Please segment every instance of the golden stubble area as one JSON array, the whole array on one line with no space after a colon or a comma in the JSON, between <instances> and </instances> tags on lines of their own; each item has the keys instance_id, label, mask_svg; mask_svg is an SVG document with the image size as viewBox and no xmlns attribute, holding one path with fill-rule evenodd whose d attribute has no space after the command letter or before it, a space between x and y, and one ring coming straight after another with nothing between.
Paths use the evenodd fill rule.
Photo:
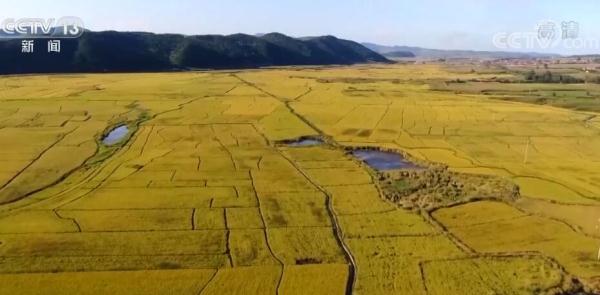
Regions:
<instances>
[{"instance_id":1,"label":"golden stubble area","mask_svg":"<svg viewBox=\"0 0 600 295\"><path fill-rule=\"evenodd\" d=\"M482 77L493 74L453 73L434 65L363 66L149 74L97 74L0 77L0 280L0 294L295 294L512 294L551 293L570 287L572 276L593 287L600 279L600 262L596 259L600 238L595 222L600 218L600 123L586 112L490 99L481 95L435 91L428 85L430 80ZM371 170L345 153L341 146L372 146L400 150L420 160L444 164L459 172L496 175L518 184L523 197L514 203L482 201L424 212L404 210L382 198ZM132 126L130 136L114 147L102 146L100 139L110 128L126 123ZM292 148L279 142L304 136L324 136L329 144Z\"/></svg>"}]
</instances>

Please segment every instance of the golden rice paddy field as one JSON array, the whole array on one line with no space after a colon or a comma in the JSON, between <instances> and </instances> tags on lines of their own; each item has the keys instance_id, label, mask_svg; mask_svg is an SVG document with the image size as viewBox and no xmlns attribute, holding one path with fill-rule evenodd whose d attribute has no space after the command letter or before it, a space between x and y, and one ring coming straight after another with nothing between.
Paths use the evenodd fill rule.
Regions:
<instances>
[{"instance_id":1,"label":"golden rice paddy field","mask_svg":"<svg viewBox=\"0 0 600 295\"><path fill-rule=\"evenodd\" d=\"M512 294L555 294L574 285L574 277L589 290L600 291L600 228L600 120L594 113L490 99L482 95L432 91L430 80L484 78L494 74L454 73L435 65L368 65L348 67L264 69L258 70L147 74L103 74L0 77L0 294ZM375 146L402 151L420 160L445 164L457 172L498 175L519 185L522 197L516 202L477 201L427 212L407 211L382 198L372 171L343 151L342 146ZM116 146L103 146L101 139L112 127L127 123L132 133ZM324 136L329 144L292 148L280 142L304 136Z\"/></svg>"}]
</instances>

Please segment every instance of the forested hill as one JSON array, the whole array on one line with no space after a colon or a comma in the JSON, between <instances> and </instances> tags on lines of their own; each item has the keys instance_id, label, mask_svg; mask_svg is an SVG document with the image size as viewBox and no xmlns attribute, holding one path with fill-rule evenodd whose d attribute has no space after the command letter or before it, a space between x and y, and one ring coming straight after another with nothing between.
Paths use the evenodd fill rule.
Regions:
<instances>
[{"instance_id":1,"label":"forested hill","mask_svg":"<svg viewBox=\"0 0 600 295\"><path fill-rule=\"evenodd\" d=\"M188 36L173 34L156 34L150 33L105 31L103 32L86 32L78 39L62 39L60 53L48 51L47 39L34 39L34 49L32 53L23 53L21 40L0 40L0 74L91 72L129 72L204 69L246 68L267 66L352 64L374 62L390 62L386 58L358 43L329 36L302 38L292 38L276 32L260 36L237 34L225 36L219 35L206 35Z\"/></svg>"}]
</instances>

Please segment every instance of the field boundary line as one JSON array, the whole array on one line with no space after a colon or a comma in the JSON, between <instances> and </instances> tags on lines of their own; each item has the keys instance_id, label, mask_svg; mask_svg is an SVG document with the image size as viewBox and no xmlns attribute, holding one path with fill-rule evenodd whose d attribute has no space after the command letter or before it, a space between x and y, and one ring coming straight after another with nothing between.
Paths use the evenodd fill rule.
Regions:
<instances>
[{"instance_id":1,"label":"field boundary line","mask_svg":"<svg viewBox=\"0 0 600 295\"><path fill-rule=\"evenodd\" d=\"M344 241L344 235L336 215L337 214L333 206L333 202L332 197L328 191L310 178L306 172L302 169L291 159L284 153L278 149L279 153L300 173L315 187L325 195L328 215L330 216L335 237L338 244L342 249L348 262L349 270L346 292L347 295L352 294L356 283L357 273L357 266L355 259L350 250L348 245Z\"/></svg>"},{"instance_id":2,"label":"field boundary line","mask_svg":"<svg viewBox=\"0 0 600 295\"><path fill-rule=\"evenodd\" d=\"M249 170L249 174L251 179L252 188L257 202L259 214L264 228L262 229L264 236L266 245L270 252L272 257L276 260L281 267L281 271L276 288L276 294L279 294L279 291L281 283L282 282L285 268L285 264L282 259L277 256L274 251L271 245L268 232L269 228L267 225L262 208L261 203L255 183L254 175L252 174L252 170Z\"/></svg>"}]
</instances>

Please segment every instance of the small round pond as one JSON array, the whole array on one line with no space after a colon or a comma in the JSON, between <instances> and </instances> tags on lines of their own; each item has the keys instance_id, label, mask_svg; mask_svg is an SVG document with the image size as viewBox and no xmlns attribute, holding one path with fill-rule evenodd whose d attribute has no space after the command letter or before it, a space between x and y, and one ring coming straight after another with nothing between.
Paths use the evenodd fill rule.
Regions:
<instances>
[{"instance_id":1,"label":"small round pond","mask_svg":"<svg viewBox=\"0 0 600 295\"><path fill-rule=\"evenodd\" d=\"M128 126L126 125L119 125L113 129L102 139L102 143L106 145L113 145L120 142L129 132Z\"/></svg>"}]
</instances>

